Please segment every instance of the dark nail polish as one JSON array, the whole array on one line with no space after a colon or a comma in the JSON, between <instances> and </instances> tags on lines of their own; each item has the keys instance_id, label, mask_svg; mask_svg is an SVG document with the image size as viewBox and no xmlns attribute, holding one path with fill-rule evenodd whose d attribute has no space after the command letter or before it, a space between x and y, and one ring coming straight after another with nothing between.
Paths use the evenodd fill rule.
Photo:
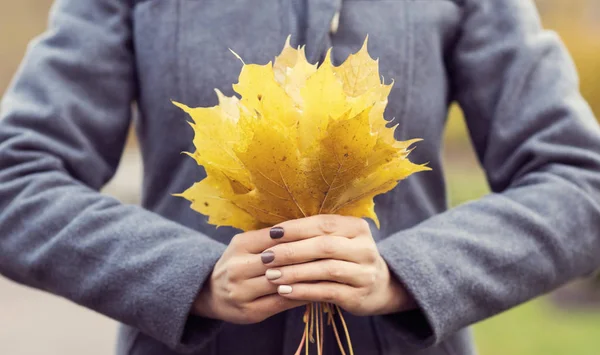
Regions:
<instances>
[{"instance_id":1,"label":"dark nail polish","mask_svg":"<svg viewBox=\"0 0 600 355\"><path fill-rule=\"evenodd\" d=\"M274 252L269 250L264 252L261 255L261 259L264 264L267 264L273 262L275 258Z\"/></svg>"},{"instance_id":2,"label":"dark nail polish","mask_svg":"<svg viewBox=\"0 0 600 355\"><path fill-rule=\"evenodd\" d=\"M270 231L270 237L273 239L281 239L284 235L284 229L281 227L272 227Z\"/></svg>"}]
</instances>

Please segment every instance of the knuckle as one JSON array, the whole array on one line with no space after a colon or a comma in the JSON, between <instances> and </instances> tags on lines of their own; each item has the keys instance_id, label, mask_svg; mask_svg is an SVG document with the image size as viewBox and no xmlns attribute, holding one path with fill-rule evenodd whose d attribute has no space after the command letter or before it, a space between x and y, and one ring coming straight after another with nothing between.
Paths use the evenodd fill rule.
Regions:
<instances>
[{"instance_id":1,"label":"knuckle","mask_svg":"<svg viewBox=\"0 0 600 355\"><path fill-rule=\"evenodd\" d=\"M300 274L298 270L296 265L290 265L288 266L282 267L278 269L281 273L281 276L275 280L278 284L288 284L298 282L300 278Z\"/></svg>"},{"instance_id":2,"label":"knuckle","mask_svg":"<svg viewBox=\"0 0 600 355\"><path fill-rule=\"evenodd\" d=\"M336 239L335 239L331 237L321 237L319 241L319 247L322 253L326 256L330 256L334 255L337 249L336 246Z\"/></svg>"},{"instance_id":3,"label":"knuckle","mask_svg":"<svg viewBox=\"0 0 600 355\"><path fill-rule=\"evenodd\" d=\"M234 248L236 248L243 244L243 234L241 233L237 233L239 234L235 234L231 240L230 244L229 245Z\"/></svg>"},{"instance_id":4,"label":"knuckle","mask_svg":"<svg viewBox=\"0 0 600 355\"><path fill-rule=\"evenodd\" d=\"M236 283L240 281L243 268L242 267L240 263L235 262L231 262L227 265L226 269L226 273L228 282L232 283Z\"/></svg>"},{"instance_id":5,"label":"knuckle","mask_svg":"<svg viewBox=\"0 0 600 355\"><path fill-rule=\"evenodd\" d=\"M359 230L362 232L366 232L370 231L370 226L368 222L364 219L359 219Z\"/></svg>"},{"instance_id":6,"label":"knuckle","mask_svg":"<svg viewBox=\"0 0 600 355\"><path fill-rule=\"evenodd\" d=\"M228 301L233 304L239 304L240 299L239 298L240 294L235 287L230 287L227 291L226 296Z\"/></svg>"},{"instance_id":7,"label":"knuckle","mask_svg":"<svg viewBox=\"0 0 600 355\"><path fill-rule=\"evenodd\" d=\"M355 297L352 298L360 302L364 299L368 298L371 295L372 291L371 289L366 287L362 287L357 290L356 293Z\"/></svg>"},{"instance_id":8,"label":"knuckle","mask_svg":"<svg viewBox=\"0 0 600 355\"><path fill-rule=\"evenodd\" d=\"M361 315L364 311L364 305L368 295L366 289L362 288L358 288L351 292L343 301L343 308L349 311L355 315Z\"/></svg>"},{"instance_id":9,"label":"knuckle","mask_svg":"<svg viewBox=\"0 0 600 355\"><path fill-rule=\"evenodd\" d=\"M234 290L229 290L227 294L227 298L230 303L237 304L237 295Z\"/></svg>"},{"instance_id":10,"label":"knuckle","mask_svg":"<svg viewBox=\"0 0 600 355\"><path fill-rule=\"evenodd\" d=\"M275 252L276 256L278 254L286 260L293 260L295 255L294 249L287 246L282 246Z\"/></svg>"},{"instance_id":11,"label":"knuckle","mask_svg":"<svg viewBox=\"0 0 600 355\"><path fill-rule=\"evenodd\" d=\"M288 271L286 271L286 281L290 283L294 283L300 281L301 281L302 278L300 273L298 269L294 267L293 267Z\"/></svg>"},{"instance_id":12,"label":"knuckle","mask_svg":"<svg viewBox=\"0 0 600 355\"><path fill-rule=\"evenodd\" d=\"M337 216L333 215L322 215L319 220L318 223L318 227L320 231L324 234L329 234L334 233L337 229L338 224L338 220Z\"/></svg>"},{"instance_id":13,"label":"knuckle","mask_svg":"<svg viewBox=\"0 0 600 355\"><path fill-rule=\"evenodd\" d=\"M366 286L370 288L378 283L380 274L375 267L369 267L365 268L365 272L366 270L364 277Z\"/></svg>"},{"instance_id":14,"label":"knuckle","mask_svg":"<svg viewBox=\"0 0 600 355\"><path fill-rule=\"evenodd\" d=\"M379 255L378 251L374 248L367 248L365 251L364 256L365 254L365 261L369 264L375 264L377 261L379 257Z\"/></svg>"},{"instance_id":15,"label":"knuckle","mask_svg":"<svg viewBox=\"0 0 600 355\"><path fill-rule=\"evenodd\" d=\"M342 275L342 272L338 266L332 263L328 263L323 266L323 267L326 274L329 278L335 280L339 279Z\"/></svg>"},{"instance_id":16,"label":"knuckle","mask_svg":"<svg viewBox=\"0 0 600 355\"><path fill-rule=\"evenodd\" d=\"M328 288L323 291L323 297L322 297L325 302L329 302L331 303L339 301L341 301L339 298L339 292L333 288Z\"/></svg>"}]
</instances>

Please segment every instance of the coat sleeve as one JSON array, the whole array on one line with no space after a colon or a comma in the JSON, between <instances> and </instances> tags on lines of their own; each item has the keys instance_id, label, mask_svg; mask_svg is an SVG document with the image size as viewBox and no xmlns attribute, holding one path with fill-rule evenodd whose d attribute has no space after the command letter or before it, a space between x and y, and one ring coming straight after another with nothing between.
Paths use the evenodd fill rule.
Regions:
<instances>
[{"instance_id":1,"label":"coat sleeve","mask_svg":"<svg viewBox=\"0 0 600 355\"><path fill-rule=\"evenodd\" d=\"M530 0L465 0L463 26L449 60L449 72L452 77L454 95L462 107L478 157L486 173L492 193L480 200L465 204L392 236L380 243L380 251L392 270L415 297L421 312L385 316L383 322L418 348L435 344L454 332L547 292L574 278L588 274L600 265L600 130L591 110L579 93L577 72L565 48L554 33L542 30L536 9Z\"/></svg>"},{"instance_id":2,"label":"coat sleeve","mask_svg":"<svg viewBox=\"0 0 600 355\"><path fill-rule=\"evenodd\" d=\"M56 294L138 329L179 351L192 351L202 347L219 328L220 322L188 316L192 303L225 247L205 236L136 206L127 206L97 192L114 174L122 152L130 120L130 110L136 95L136 87L131 28L131 6L127 0L58 0L52 10L49 30L31 44L21 67L1 103L0 116L0 273L16 282Z\"/></svg>"}]
</instances>

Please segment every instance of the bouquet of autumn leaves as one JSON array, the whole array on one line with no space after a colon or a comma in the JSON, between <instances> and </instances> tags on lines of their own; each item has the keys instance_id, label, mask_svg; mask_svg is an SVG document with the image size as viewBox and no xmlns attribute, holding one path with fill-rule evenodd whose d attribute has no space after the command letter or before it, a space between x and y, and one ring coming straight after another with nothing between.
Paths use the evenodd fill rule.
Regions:
<instances>
[{"instance_id":1,"label":"bouquet of autumn leaves","mask_svg":"<svg viewBox=\"0 0 600 355\"><path fill-rule=\"evenodd\" d=\"M209 217L209 223L219 226L231 226L246 231L269 227L284 221L320 214L334 214L371 218L379 228L379 221L375 212L373 198L394 188L399 181L416 172L428 170L427 166L414 164L408 160L409 148L417 139L401 142L394 139L394 127L387 127L384 112L393 83L385 85L380 77L377 60L373 60L367 52L367 39L361 50L336 67L331 64L331 49L320 66L308 63L303 48L295 49L289 46L289 37L281 54L266 65L244 64L234 90L240 97L227 97L217 90L219 105L212 107L191 108L183 104L174 103L193 118L195 153L186 153L205 168L207 177L179 195L190 201L193 209ZM308 306L304 319L306 326L303 342L313 338L308 326L317 316L316 310L327 313L330 321L337 308L333 305L322 304ZM352 354L347 328L345 329L349 347Z\"/></svg>"}]
</instances>

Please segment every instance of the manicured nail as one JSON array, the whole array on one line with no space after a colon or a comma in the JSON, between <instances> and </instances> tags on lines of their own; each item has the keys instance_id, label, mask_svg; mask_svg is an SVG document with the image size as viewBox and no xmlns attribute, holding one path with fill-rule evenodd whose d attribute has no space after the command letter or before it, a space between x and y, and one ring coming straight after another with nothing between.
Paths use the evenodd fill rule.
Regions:
<instances>
[{"instance_id":1,"label":"manicured nail","mask_svg":"<svg viewBox=\"0 0 600 355\"><path fill-rule=\"evenodd\" d=\"M282 275L281 271L280 270L272 269L268 269L265 274L268 280L275 280L281 277Z\"/></svg>"},{"instance_id":2,"label":"manicured nail","mask_svg":"<svg viewBox=\"0 0 600 355\"><path fill-rule=\"evenodd\" d=\"M288 285L280 285L278 288L278 293L281 294L288 294L292 293L292 287Z\"/></svg>"},{"instance_id":3,"label":"manicured nail","mask_svg":"<svg viewBox=\"0 0 600 355\"><path fill-rule=\"evenodd\" d=\"M281 239L284 235L284 229L281 227L272 227L270 231L270 237L273 239Z\"/></svg>"},{"instance_id":4,"label":"manicured nail","mask_svg":"<svg viewBox=\"0 0 600 355\"><path fill-rule=\"evenodd\" d=\"M275 258L274 252L270 250L267 250L261 254L261 259L264 264L267 264L273 262Z\"/></svg>"}]
</instances>

